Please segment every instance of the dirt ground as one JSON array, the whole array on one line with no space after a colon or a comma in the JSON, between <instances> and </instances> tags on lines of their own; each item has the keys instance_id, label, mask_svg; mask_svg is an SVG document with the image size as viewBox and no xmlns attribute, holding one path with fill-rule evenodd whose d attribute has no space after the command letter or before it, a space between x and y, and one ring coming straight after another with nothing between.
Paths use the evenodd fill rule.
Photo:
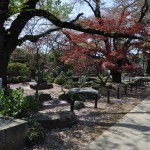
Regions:
<instances>
[{"instance_id":1,"label":"dirt ground","mask_svg":"<svg viewBox=\"0 0 150 150\"><path fill-rule=\"evenodd\" d=\"M116 89L111 91L110 104L107 103L107 97L104 92L102 96L98 101L98 108L94 110L94 101L90 100L85 102L84 103L86 107L80 110L75 110L74 112L77 116L79 120L78 124L73 126L70 128L59 129L55 129L50 131L47 131L45 144L40 146L36 146L31 149L42 150L81 150L85 148L88 144L89 143L97 138L103 132L111 126L121 118L129 111L132 109L145 98L150 95L150 85L145 85L147 86L139 86L137 90L133 87L132 93L130 87L128 87L127 91L127 95L125 95L124 89L123 85L120 89L120 95L118 100L116 97L117 93ZM54 99L43 103L43 108L38 112L43 113L50 112L65 111L70 110L70 106L64 101L58 99L59 94L63 93L61 89L61 86L54 84L54 88L52 89L39 91L42 93L50 93L51 97ZM33 84L31 83L23 83L25 84L21 84L9 85L13 88L21 87L25 90L25 95L32 95L36 92L34 90L30 89L29 84Z\"/></svg>"}]
</instances>

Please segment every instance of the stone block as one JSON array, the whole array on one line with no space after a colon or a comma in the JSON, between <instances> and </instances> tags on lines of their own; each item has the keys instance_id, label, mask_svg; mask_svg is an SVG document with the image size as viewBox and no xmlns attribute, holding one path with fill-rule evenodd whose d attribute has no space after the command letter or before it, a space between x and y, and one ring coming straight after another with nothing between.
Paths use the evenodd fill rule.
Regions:
<instances>
[{"instance_id":1,"label":"stone block","mask_svg":"<svg viewBox=\"0 0 150 150\"><path fill-rule=\"evenodd\" d=\"M98 91L90 87L85 87L83 88L73 88L68 91L68 94L77 94L85 98L86 99L98 99L96 98L100 97L100 95Z\"/></svg>"},{"instance_id":2,"label":"stone block","mask_svg":"<svg viewBox=\"0 0 150 150\"><path fill-rule=\"evenodd\" d=\"M0 126L0 150L22 150L24 148L25 140L25 139L27 135L27 127L28 125L26 121L18 119L12 119L10 123L5 125L6 126ZM3 118L4 120L4 117Z\"/></svg>"},{"instance_id":3,"label":"stone block","mask_svg":"<svg viewBox=\"0 0 150 150\"><path fill-rule=\"evenodd\" d=\"M33 119L34 119L38 122L45 128L49 129L62 128L69 127L73 125L78 123L78 120L76 116L73 112L65 111L62 111L58 112L51 112L44 114L40 113L33 117Z\"/></svg>"}]
</instances>

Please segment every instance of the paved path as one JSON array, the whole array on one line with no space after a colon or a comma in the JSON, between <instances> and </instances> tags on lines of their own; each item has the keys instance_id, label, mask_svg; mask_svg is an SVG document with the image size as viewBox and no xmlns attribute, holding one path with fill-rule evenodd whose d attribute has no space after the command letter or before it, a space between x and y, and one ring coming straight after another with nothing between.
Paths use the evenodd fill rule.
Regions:
<instances>
[{"instance_id":1,"label":"paved path","mask_svg":"<svg viewBox=\"0 0 150 150\"><path fill-rule=\"evenodd\" d=\"M95 141L91 143L87 146L86 150L150 150L150 96L145 99L131 111L129 112L120 120L113 126L111 127L95 140L97 141Z\"/></svg>"}]
</instances>

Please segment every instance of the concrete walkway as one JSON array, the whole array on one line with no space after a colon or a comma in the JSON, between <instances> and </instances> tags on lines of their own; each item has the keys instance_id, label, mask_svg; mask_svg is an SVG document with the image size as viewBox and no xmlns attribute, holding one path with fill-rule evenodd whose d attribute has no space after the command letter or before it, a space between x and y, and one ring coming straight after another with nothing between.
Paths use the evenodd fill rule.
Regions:
<instances>
[{"instance_id":1,"label":"concrete walkway","mask_svg":"<svg viewBox=\"0 0 150 150\"><path fill-rule=\"evenodd\" d=\"M109 129L105 131L93 142L89 144L85 150L150 150L150 96L145 99L131 111L129 112L113 126L109 128Z\"/></svg>"}]
</instances>

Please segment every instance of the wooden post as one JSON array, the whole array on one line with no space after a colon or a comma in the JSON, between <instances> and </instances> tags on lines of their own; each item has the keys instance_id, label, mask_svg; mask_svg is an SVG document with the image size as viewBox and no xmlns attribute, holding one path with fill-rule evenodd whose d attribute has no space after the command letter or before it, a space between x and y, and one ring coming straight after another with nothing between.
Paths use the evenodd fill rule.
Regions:
<instances>
[{"instance_id":1,"label":"wooden post","mask_svg":"<svg viewBox=\"0 0 150 150\"><path fill-rule=\"evenodd\" d=\"M136 82L136 91L138 87L138 85L137 80Z\"/></svg>"},{"instance_id":2,"label":"wooden post","mask_svg":"<svg viewBox=\"0 0 150 150\"><path fill-rule=\"evenodd\" d=\"M110 90L108 88L107 93L107 103L110 103Z\"/></svg>"},{"instance_id":3,"label":"wooden post","mask_svg":"<svg viewBox=\"0 0 150 150\"><path fill-rule=\"evenodd\" d=\"M142 84L142 80L140 80L140 87Z\"/></svg>"},{"instance_id":4,"label":"wooden post","mask_svg":"<svg viewBox=\"0 0 150 150\"><path fill-rule=\"evenodd\" d=\"M98 96L96 96L95 103L95 108L97 108Z\"/></svg>"},{"instance_id":5,"label":"wooden post","mask_svg":"<svg viewBox=\"0 0 150 150\"><path fill-rule=\"evenodd\" d=\"M125 95L127 95L127 85L125 83Z\"/></svg>"},{"instance_id":6,"label":"wooden post","mask_svg":"<svg viewBox=\"0 0 150 150\"><path fill-rule=\"evenodd\" d=\"M132 93L132 82L130 85L131 91Z\"/></svg>"},{"instance_id":7,"label":"wooden post","mask_svg":"<svg viewBox=\"0 0 150 150\"><path fill-rule=\"evenodd\" d=\"M120 97L120 89L118 84L117 91L117 99L121 98Z\"/></svg>"},{"instance_id":8,"label":"wooden post","mask_svg":"<svg viewBox=\"0 0 150 150\"><path fill-rule=\"evenodd\" d=\"M70 111L73 112L74 110L74 105L75 101L71 101L70 104Z\"/></svg>"}]
</instances>

